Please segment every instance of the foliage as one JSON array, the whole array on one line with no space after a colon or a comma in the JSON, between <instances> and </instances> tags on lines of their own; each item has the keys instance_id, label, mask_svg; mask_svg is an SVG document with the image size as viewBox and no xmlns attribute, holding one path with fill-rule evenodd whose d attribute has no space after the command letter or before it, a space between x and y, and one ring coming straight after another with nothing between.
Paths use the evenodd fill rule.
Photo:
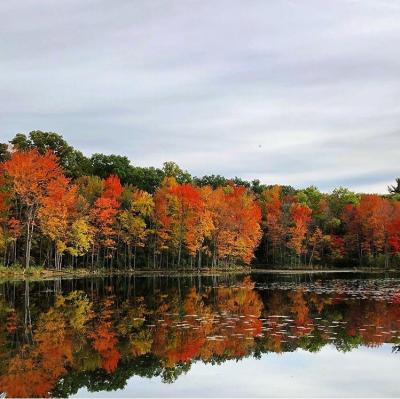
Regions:
<instances>
[{"instance_id":1,"label":"foliage","mask_svg":"<svg viewBox=\"0 0 400 399\"><path fill-rule=\"evenodd\" d=\"M354 193L341 187L329 194L323 193L313 186L300 190L287 186L266 186L255 180L249 182L236 177L231 181L217 174L195 179L173 162L165 162L162 169L133 166L126 156L96 154L87 159L56 133L33 131L28 134L17 134L9 146L1 146L0 179L0 256L4 264L23 263L29 269L30 262L60 269L66 266L100 268L130 268L135 267L172 268L232 267L253 263L276 264L292 267L310 266L314 264L337 265L341 263L371 265L378 259L386 267L397 264L400 247L399 195L396 186L390 186L390 195L383 196Z\"/></svg>"}]
</instances>

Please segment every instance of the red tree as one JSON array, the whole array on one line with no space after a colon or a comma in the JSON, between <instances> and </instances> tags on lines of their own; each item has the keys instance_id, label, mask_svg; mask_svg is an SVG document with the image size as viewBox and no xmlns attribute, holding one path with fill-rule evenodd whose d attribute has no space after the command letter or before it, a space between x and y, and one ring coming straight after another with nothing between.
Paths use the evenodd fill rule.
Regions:
<instances>
[{"instance_id":1,"label":"red tree","mask_svg":"<svg viewBox=\"0 0 400 399\"><path fill-rule=\"evenodd\" d=\"M36 223L38 211L42 206L44 199L48 194L49 185L63 174L56 157L53 153L47 152L42 156L36 149L27 151L18 151L11 154L11 158L3 163L3 169L11 185L13 193L17 198L26 231L25 268L29 268L31 248L34 228Z\"/></svg>"},{"instance_id":2,"label":"red tree","mask_svg":"<svg viewBox=\"0 0 400 399\"><path fill-rule=\"evenodd\" d=\"M311 215L312 211L308 206L297 203L293 203L290 209L290 214L292 222L292 227L289 228L290 239L288 244L289 248L293 249L298 256L300 262L300 257L304 250L304 241L308 230L308 226L311 219Z\"/></svg>"}]
</instances>

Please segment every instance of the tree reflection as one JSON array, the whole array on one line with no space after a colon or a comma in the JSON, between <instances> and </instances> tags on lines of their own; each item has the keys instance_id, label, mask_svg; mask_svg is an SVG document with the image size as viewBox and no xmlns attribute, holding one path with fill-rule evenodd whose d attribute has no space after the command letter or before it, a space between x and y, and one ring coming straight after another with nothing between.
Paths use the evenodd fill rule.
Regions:
<instances>
[{"instance_id":1,"label":"tree reflection","mask_svg":"<svg viewBox=\"0 0 400 399\"><path fill-rule=\"evenodd\" d=\"M129 296L129 289L110 287L102 289L78 290L62 293L60 289L54 290L47 303L41 303L41 295L30 296L30 302L24 297L21 303L16 302L7 294L0 297L0 388L10 397L27 397L68 396L84 386L93 391L122 388L131 376L160 377L166 382L173 382L183 373L189 372L192 362L220 363L229 359L238 359L270 352L282 353L301 348L315 353L325 345L333 344L337 350L345 352L361 345L374 347L387 343L393 344L393 352L398 352L400 345L400 307L399 294L395 291L389 298L360 298L337 287L331 292L316 292L300 286L290 289L257 290L250 276L235 284L196 287L192 285L146 290L144 295ZM27 324L27 313L31 319Z\"/></svg>"}]
</instances>

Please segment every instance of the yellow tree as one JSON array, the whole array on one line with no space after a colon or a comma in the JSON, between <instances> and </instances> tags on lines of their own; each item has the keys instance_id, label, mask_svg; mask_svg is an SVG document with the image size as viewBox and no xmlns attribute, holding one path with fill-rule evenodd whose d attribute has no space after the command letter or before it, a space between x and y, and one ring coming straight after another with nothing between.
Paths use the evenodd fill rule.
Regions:
<instances>
[{"instance_id":1,"label":"yellow tree","mask_svg":"<svg viewBox=\"0 0 400 399\"><path fill-rule=\"evenodd\" d=\"M173 247L172 238L173 220L170 209L171 204L170 191L177 183L174 177L166 177L154 195L154 210L152 219L153 235L153 266L156 267L156 256Z\"/></svg>"},{"instance_id":2,"label":"yellow tree","mask_svg":"<svg viewBox=\"0 0 400 399\"><path fill-rule=\"evenodd\" d=\"M61 175L49 183L47 195L43 198L42 205L38 212L38 217L42 233L49 238L55 244L55 265L56 269L61 269L62 257L68 246L68 240L70 236L71 226L76 214L77 194L77 190L76 186L70 184L69 179Z\"/></svg>"},{"instance_id":3,"label":"yellow tree","mask_svg":"<svg viewBox=\"0 0 400 399\"><path fill-rule=\"evenodd\" d=\"M134 249L134 268L136 267L137 247L142 247L145 245L146 239L150 231L147 222L154 210L154 202L152 196L148 193L141 190L134 190L131 195L130 202L129 200L128 208L121 211L118 218L120 223L122 239L127 246L128 252L128 266L131 267L132 245Z\"/></svg>"}]
</instances>

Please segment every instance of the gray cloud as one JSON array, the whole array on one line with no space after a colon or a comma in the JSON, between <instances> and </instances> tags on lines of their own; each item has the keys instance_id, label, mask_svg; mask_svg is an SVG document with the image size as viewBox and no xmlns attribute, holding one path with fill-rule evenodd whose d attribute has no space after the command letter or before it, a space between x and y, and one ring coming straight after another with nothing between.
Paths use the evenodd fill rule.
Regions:
<instances>
[{"instance_id":1,"label":"gray cloud","mask_svg":"<svg viewBox=\"0 0 400 399\"><path fill-rule=\"evenodd\" d=\"M57 131L76 147L89 154L96 151L126 154L135 164L160 166L164 160L174 160L195 175L216 173L247 178L259 178L266 183L278 182L299 187L314 184L327 191L338 185L347 185L356 190L383 192L399 173L397 160L400 141L400 51L400 7L397 1L279 1L275 2L209 1L85 1L16 0L0 3L1 24L0 29L0 132L2 141L9 139L17 132L36 129Z\"/></svg>"}]
</instances>

